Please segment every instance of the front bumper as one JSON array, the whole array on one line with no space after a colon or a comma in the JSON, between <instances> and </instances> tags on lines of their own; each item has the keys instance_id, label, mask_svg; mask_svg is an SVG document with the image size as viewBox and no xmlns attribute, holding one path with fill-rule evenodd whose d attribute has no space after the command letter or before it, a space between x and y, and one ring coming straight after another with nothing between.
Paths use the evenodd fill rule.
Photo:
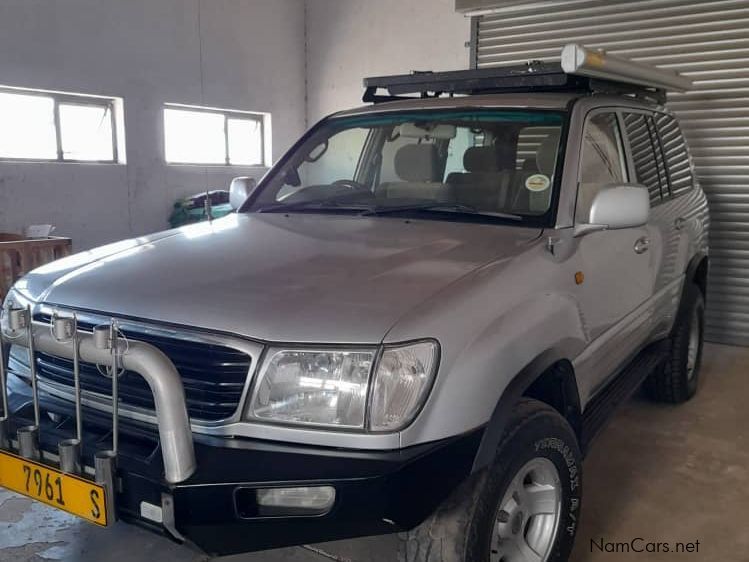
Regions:
<instances>
[{"instance_id":1,"label":"front bumper","mask_svg":"<svg viewBox=\"0 0 749 562\"><path fill-rule=\"evenodd\" d=\"M479 430L455 438L395 451L364 452L328 448L299 446L248 439L195 436L196 471L187 481L171 485L163 480L163 462L158 437L152 428L129 423L120 426L120 451L117 464L118 483L115 504L118 518L174 539L174 535L163 524L144 517L143 504L161 506L164 493L171 497L174 511L171 523L185 540L213 555L225 555L281 547L402 531L418 525L469 475L483 432ZM319 516L258 516L253 491L259 488L332 485L336 490L336 502L327 514ZM73 422L70 416L70 403L42 395L43 410L53 416L44 416L39 432L41 450L54 452L59 441L69 437ZM109 418L93 411L86 411L83 456L84 465L93 466L94 452L107 444L111 436L107 426ZM31 401L22 394L25 384L11 384L11 402L16 407L12 419L19 425L31 423L33 416Z\"/></svg>"},{"instance_id":2,"label":"front bumper","mask_svg":"<svg viewBox=\"0 0 749 562\"><path fill-rule=\"evenodd\" d=\"M125 366L139 372L149 383L156 402L157 427L83 408L85 424L80 444L83 475L99 477L95 457L111 445L115 434L120 445L113 447L116 471L107 488L116 517L177 539L191 542L208 553L222 555L407 530L421 523L470 473L484 430L436 442L397 450L367 451L326 447L297 445L246 438L192 434L186 414L184 394L175 368L156 347L130 340L127 354L121 358ZM13 375L10 386L10 418L4 423L7 434L13 437L19 428L35 425L39 448L42 462L56 466L58 445L76 431L75 409L70 402L38 391L38 402L30 386ZM335 503L322 515L300 515L298 510L274 510L272 517L257 504L257 489L310 487L327 486L335 488ZM49 327L35 324L33 339L40 349L57 356L71 352L50 337ZM103 364L108 356L94 345L93 335L82 335L81 358Z\"/></svg>"}]
</instances>

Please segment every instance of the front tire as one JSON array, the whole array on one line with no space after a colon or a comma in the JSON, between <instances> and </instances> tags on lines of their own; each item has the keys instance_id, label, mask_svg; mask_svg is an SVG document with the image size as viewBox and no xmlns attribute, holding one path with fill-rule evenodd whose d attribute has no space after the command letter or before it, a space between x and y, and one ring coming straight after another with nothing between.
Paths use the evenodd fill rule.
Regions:
<instances>
[{"instance_id":1,"label":"front tire","mask_svg":"<svg viewBox=\"0 0 749 562\"><path fill-rule=\"evenodd\" d=\"M552 408L536 400L524 399L517 404L497 449L495 460L489 468L467 480L419 527L401 535L398 561L404 562L567 562L572 547L579 517L581 494L581 456L575 434L565 419Z\"/></svg>"},{"instance_id":2,"label":"front tire","mask_svg":"<svg viewBox=\"0 0 749 562\"><path fill-rule=\"evenodd\" d=\"M698 387L703 345L704 323L704 298L700 289L696 286L690 286L685 297L688 301L685 310L677 320L670 337L667 341L669 350L668 357L662 369L651 375L646 382L646 389L651 398L657 401L674 404L682 403L689 400L696 394Z\"/></svg>"}]
</instances>

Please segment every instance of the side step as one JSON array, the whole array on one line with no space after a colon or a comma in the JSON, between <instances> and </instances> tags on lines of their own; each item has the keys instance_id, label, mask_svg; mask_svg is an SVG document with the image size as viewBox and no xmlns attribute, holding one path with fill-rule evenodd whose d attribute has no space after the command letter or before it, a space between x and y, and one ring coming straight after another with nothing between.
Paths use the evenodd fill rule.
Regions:
<instances>
[{"instance_id":1,"label":"side step","mask_svg":"<svg viewBox=\"0 0 749 562\"><path fill-rule=\"evenodd\" d=\"M582 452L587 452L593 440L603 430L618 408L632 396L640 387L647 377L663 364L667 357L666 353L662 345L655 344L640 352L614 379L590 401L583 413L581 446Z\"/></svg>"}]
</instances>

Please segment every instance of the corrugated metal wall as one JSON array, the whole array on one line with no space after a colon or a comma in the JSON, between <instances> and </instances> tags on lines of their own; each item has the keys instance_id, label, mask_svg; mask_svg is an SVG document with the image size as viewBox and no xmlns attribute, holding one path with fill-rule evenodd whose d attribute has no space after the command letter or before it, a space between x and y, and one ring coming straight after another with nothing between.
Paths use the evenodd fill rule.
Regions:
<instances>
[{"instance_id":1,"label":"corrugated metal wall","mask_svg":"<svg viewBox=\"0 0 749 562\"><path fill-rule=\"evenodd\" d=\"M713 341L749 345L749 0L692 1L678 0L607 1L603 0L530 1L526 7L513 2L500 12L478 16L474 22L474 64L479 67L522 62L532 59L557 60L562 46L573 41L589 47L602 48L611 53L681 72L695 80L695 89L685 94L669 94L669 106L674 109L690 144L699 179L709 198L712 216L710 288L708 298L707 337ZM487 8L487 0L476 0L476 7ZM460 0L466 9L472 0Z\"/></svg>"}]
</instances>

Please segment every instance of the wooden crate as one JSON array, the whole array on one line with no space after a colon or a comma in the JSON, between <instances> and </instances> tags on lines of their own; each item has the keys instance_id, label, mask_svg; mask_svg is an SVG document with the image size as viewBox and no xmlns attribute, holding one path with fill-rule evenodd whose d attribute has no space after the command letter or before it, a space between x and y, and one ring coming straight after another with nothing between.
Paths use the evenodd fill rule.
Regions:
<instances>
[{"instance_id":1,"label":"wooden crate","mask_svg":"<svg viewBox=\"0 0 749 562\"><path fill-rule=\"evenodd\" d=\"M4 298L13 283L25 274L35 268L71 254L71 238L51 237L43 239L25 239L21 236L13 234L0 234L0 299Z\"/></svg>"}]
</instances>

